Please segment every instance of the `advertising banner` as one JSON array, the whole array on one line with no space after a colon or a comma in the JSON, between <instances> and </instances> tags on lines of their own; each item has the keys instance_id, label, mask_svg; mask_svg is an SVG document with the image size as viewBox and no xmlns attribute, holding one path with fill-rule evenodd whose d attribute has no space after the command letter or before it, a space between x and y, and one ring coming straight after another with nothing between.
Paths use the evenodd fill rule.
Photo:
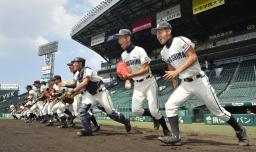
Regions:
<instances>
[{"instance_id":1,"label":"advertising banner","mask_svg":"<svg viewBox=\"0 0 256 152\"><path fill-rule=\"evenodd\" d=\"M134 33L148 29L152 27L152 21L151 17L148 17L138 20L132 24L132 32Z\"/></svg>"},{"instance_id":2,"label":"advertising banner","mask_svg":"<svg viewBox=\"0 0 256 152\"><path fill-rule=\"evenodd\" d=\"M181 14L180 5L176 5L174 6L169 8L163 11L157 13L156 16L156 22L157 24L163 21L168 21L173 20L177 18L180 18L181 16Z\"/></svg>"},{"instance_id":3,"label":"advertising banner","mask_svg":"<svg viewBox=\"0 0 256 152\"><path fill-rule=\"evenodd\" d=\"M193 13L194 15L200 13L211 9L225 4L225 0L192 0L192 7Z\"/></svg>"}]
</instances>

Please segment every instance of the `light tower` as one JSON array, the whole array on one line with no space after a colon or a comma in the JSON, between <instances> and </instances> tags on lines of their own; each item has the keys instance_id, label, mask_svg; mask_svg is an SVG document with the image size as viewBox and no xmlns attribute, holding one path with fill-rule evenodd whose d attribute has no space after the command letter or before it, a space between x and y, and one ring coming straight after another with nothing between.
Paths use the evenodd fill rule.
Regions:
<instances>
[{"instance_id":1,"label":"light tower","mask_svg":"<svg viewBox=\"0 0 256 152\"><path fill-rule=\"evenodd\" d=\"M41 70L42 74L41 77L41 81L46 81L46 82L50 80L54 74L54 66L55 56L55 52L59 51L58 50L58 43L59 42L55 41L53 42L52 42L42 45L39 46L38 53L39 56L44 56L45 60L45 66L43 66Z\"/></svg>"}]
</instances>

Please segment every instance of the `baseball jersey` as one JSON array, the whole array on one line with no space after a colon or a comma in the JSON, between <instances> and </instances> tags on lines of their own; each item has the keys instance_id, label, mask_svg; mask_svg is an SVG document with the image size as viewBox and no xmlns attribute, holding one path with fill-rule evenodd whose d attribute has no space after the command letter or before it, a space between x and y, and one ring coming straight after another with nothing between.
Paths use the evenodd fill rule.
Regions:
<instances>
[{"instance_id":1,"label":"baseball jersey","mask_svg":"<svg viewBox=\"0 0 256 152\"><path fill-rule=\"evenodd\" d=\"M78 84L82 82L85 78L89 77L90 80L89 81L85 88L84 87L83 91L87 91L93 95L97 93L95 92L100 88L103 83L102 81L102 77L98 76L96 72L92 70L88 67L86 67L80 71L79 72L78 76L77 77L77 82Z\"/></svg>"},{"instance_id":2,"label":"baseball jersey","mask_svg":"<svg viewBox=\"0 0 256 152\"><path fill-rule=\"evenodd\" d=\"M48 87L45 85L41 85L40 89L40 93L42 93L46 91Z\"/></svg>"},{"instance_id":3,"label":"baseball jersey","mask_svg":"<svg viewBox=\"0 0 256 152\"><path fill-rule=\"evenodd\" d=\"M141 69L143 65L143 64L147 63L149 64L151 60L148 56L146 52L142 47L136 46L135 46L133 50L129 53L126 51L124 51L121 55L122 60L129 66L131 70L131 74L132 74ZM151 74L151 70L149 70L149 73L145 73L144 75L136 76L138 77L133 77L133 80L139 80L144 78L150 74Z\"/></svg>"},{"instance_id":4,"label":"baseball jersey","mask_svg":"<svg viewBox=\"0 0 256 152\"><path fill-rule=\"evenodd\" d=\"M102 77L98 76L97 73L98 72L96 72L91 69L87 67L84 69L83 78L89 77L91 79L89 80L93 82L102 81Z\"/></svg>"},{"instance_id":5,"label":"baseball jersey","mask_svg":"<svg viewBox=\"0 0 256 152\"><path fill-rule=\"evenodd\" d=\"M35 101L36 99L37 94L34 90L30 90L28 93L28 97L31 101Z\"/></svg>"},{"instance_id":6,"label":"baseball jersey","mask_svg":"<svg viewBox=\"0 0 256 152\"><path fill-rule=\"evenodd\" d=\"M186 55L185 54L187 50L188 50L190 46L193 47L193 43L187 38L182 36L178 37L174 37L171 44L169 48L168 49L165 45L161 51L161 54L162 60L171 65L176 69L182 65L187 59ZM189 67L179 74L179 78L182 79L186 78L199 74L201 70L201 67L198 61L198 59L194 64Z\"/></svg>"}]
</instances>

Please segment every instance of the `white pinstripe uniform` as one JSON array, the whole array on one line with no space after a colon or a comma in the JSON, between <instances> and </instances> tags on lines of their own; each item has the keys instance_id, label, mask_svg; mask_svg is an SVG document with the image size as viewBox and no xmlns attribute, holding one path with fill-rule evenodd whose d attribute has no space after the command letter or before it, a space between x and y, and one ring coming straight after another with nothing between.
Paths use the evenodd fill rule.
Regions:
<instances>
[{"instance_id":1,"label":"white pinstripe uniform","mask_svg":"<svg viewBox=\"0 0 256 152\"><path fill-rule=\"evenodd\" d=\"M204 102L207 107L213 114L217 116L221 119L225 121L229 120L232 115L221 106L217 96L216 95L215 91L211 85L208 78L201 69L200 65L197 60L194 64L189 67L179 74L179 77L182 81L180 85L174 91L168 100L165 105L166 113L167 117L173 117L178 115L178 110L181 105L194 95L198 97L202 102ZM187 59L185 54L187 50L191 47L193 43L187 38L182 36L180 37L174 37L171 45L168 49L165 45L161 52L162 59L168 64L172 65L175 69L181 66ZM192 78L194 81L188 82L183 80L187 78ZM203 77L198 78L197 75L201 75Z\"/></svg>"},{"instance_id":2,"label":"white pinstripe uniform","mask_svg":"<svg viewBox=\"0 0 256 152\"><path fill-rule=\"evenodd\" d=\"M103 83L99 88L98 90L102 90L103 91L96 93L98 94L93 95L87 91L84 94L81 103L80 107L81 106L83 106L85 104L91 104L92 106L92 107L97 105L98 104L102 105L104 108L107 114L111 114L114 110L115 111L114 107L112 103L111 97L109 92L105 87ZM89 68L85 68L84 73L84 78L86 77L90 77L90 81L101 81L102 79L102 77L98 76L96 72L93 71Z\"/></svg>"},{"instance_id":3,"label":"white pinstripe uniform","mask_svg":"<svg viewBox=\"0 0 256 152\"><path fill-rule=\"evenodd\" d=\"M158 92L158 86L154 77L154 75L153 77L150 70L149 73L147 73L143 75L131 78L134 80L134 89L132 99L132 112L136 114L141 116L144 112L143 101L146 97L147 99L150 112L153 117L158 120L162 117L162 115L159 111L158 104L157 106ZM136 46L131 50L130 54L126 51L123 52L121 56L123 61L130 67L131 71L132 74L141 69L143 65L143 64L147 63L149 64L151 60L148 56L146 52L143 48Z\"/></svg>"}]
</instances>

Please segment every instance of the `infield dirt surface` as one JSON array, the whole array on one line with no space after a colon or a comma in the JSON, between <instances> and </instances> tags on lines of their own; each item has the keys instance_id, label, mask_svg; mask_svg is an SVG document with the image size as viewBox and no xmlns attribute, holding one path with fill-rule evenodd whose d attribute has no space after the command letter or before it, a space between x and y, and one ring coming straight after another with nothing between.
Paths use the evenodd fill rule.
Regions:
<instances>
[{"instance_id":1,"label":"infield dirt surface","mask_svg":"<svg viewBox=\"0 0 256 152\"><path fill-rule=\"evenodd\" d=\"M50 127L46 127L42 124L35 122L27 124L20 120L0 120L0 152L169 152L185 152L183 151L195 152L256 152L256 139L254 138L250 140L251 146L243 147L237 145L237 140L233 135L227 136L215 135L183 134L182 139L183 143L182 146L167 146L159 142L156 138L161 135L161 131L157 131L152 129L142 129L134 128L130 134L126 134L124 127L117 126L101 125L101 131L100 131L89 137L80 137L76 136L76 132L82 127L78 124L76 128L57 129L57 126Z\"/></svg>"}]
</instances>

